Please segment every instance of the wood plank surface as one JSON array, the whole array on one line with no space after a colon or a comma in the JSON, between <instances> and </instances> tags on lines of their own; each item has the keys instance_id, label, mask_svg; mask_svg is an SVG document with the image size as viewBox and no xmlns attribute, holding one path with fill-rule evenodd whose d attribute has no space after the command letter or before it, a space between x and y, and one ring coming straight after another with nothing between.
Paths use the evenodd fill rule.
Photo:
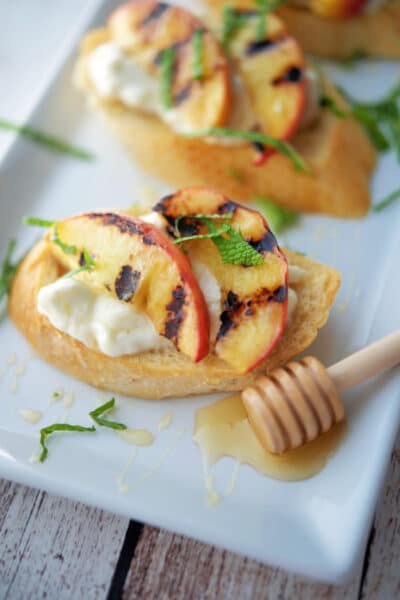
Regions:
<instances>
[{"instance_id":1,"label":"wood plank surface","mask_svg":"<svg viewBox=\"0 0 400 600\"><path fill-rule=\"evenodd\" d=\"M270 599L289 600L354 600L361 598L368 600L393 600L400 597L400 517L400 434L392 458L384 492L379 503L372 535L365 556L364 567L349 585L334 586L311 583L281 570L268 567L256 562L168 532L146 527L136 548L124 588L124 600L139 598L176 599L205 599L224 598L246 600Z\"/></svg>"},{"instance_id":2,"label":"wood plank surface","mask_svg":"<svg viewBox=\"0 0 400 600\"><path fill-rule=\"evenodd\" d=\"M400 597L400 571L399 567L400 545L400 435L392 459L387 483L378 508L373 530L363 569L350 584L338 587L311 583L281 570L268 567L246 558L151 527L145 527L120 517L67 500L58 498L9 482L0 482L0 599L21 600L37 598L115 600L122 597L126 600L145 599L204 599L331 600L391 600Z\"/></svg>"},{"instance_id":3,"label":"wood plank surface","mask_svg":"<svg viewBox=\"0 0 400 600\"><path fill-rule=\"evenodd\" d=\"M140 598L164 600L173 598L174 600L225 599L255 600L260 599L307 599L352 600L357 598L359 583L357 578L348 586L335 587L306 582L281 570L268 567L257 562L168 532L146 527L139 542L126 582L123 595L124 600Z\"/></svg>"},{"instance_id":4,"label":"wood plank surface","mask_svg":"<svg viewBox=\"0 0 400 600\"><path fill-rule=\"evenodd\" d=\"M0 600L32 600L38 598L64 600L96 600L105 598L117 563L129 520L105 512L9 482L1 481L0 489Z\"/></svg>"},{"instance_id":5,"label":"wood plank surface","mask_svg":"<svg viewBox=\"0 0 400 600\"><path fill-rule=\"evenodd\" d=\"M386 486L379 505L374 525L373 536L370 553L368 560L361 597L365 599L392 600L400 598L400 436L398 436L396 447L392 455Z\"/></svg>"}]
</instances>

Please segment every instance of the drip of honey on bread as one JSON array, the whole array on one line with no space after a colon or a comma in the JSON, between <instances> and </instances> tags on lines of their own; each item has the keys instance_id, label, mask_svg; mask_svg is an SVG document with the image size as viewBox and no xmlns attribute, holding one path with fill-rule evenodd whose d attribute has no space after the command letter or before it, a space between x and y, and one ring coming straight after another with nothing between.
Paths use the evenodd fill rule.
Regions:
<instances>
[{"instance_id":1,"label":"drip of honey on bread","mask_svg":"<svg viewBox=\"0 0 400 600\"><path fill-rule=\"evenodd\" d=\"M241 464L247 464L263 475L276 479L291 481L303 480L311 477L321 471L344 437L346 426L342 423L335 426L329 431L314 441L296 450L291 451L279 456L268 453L259 442L247 418L246 412L239 393L217 401L197 411L193 439L199 447L202 454L205 471L205 482L208 493L208 504L215 504L219 502L220 498L213 486L211 467L224 457L232 457Z\"/></svg>"}]
</instances>

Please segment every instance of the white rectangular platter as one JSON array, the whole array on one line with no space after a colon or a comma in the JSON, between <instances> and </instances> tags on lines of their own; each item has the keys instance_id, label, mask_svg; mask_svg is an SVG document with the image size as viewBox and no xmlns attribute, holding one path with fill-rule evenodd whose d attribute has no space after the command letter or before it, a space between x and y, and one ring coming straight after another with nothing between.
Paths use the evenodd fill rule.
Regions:
<instances>
[{"instance_id":1,"label":"white rectangular platter","mask_svg":"<svg viewBox=\"0 0 400 600\"><path fill-rule=\"evenodd\" d=\"M155 445L139 449L133 462L132 449L110 430L92 435L71 434L52 439L49 459L43 464L31 463L31 455L38 450L38 430L45 425L66 417L70 423L88 423L87 413L111 396L69 378L35 357L8 319L0 325L0 475L208 542L320 580L339 582L349 578L359 563L400 418L399 369L346 395L350 431L334 456L320 474L306 481L287 483L262 477L247 466L241 466L235 491L216 506L207 506L200 453L192 439L195 411L214 400L210 397L160 401L119 398L115 418L133 427L150 429L157 435ZM34 125L94 151L98 159L91 164L56 155L19 138L14 142L0 164L0 255L4 253L8 238L17 237L20 251L28 247L37 233L20 225L23 214L55 220L84 210L127 206L144 199L150 189L160 195L171 189L153 180L130 162L106 129L88 113L81 98L71 85L71 72L77 38L71 41L69 53L29 121ZM329 322L310 351L329 364L369 342L400 327L400 288L398 263L400 256L400 204L362 220L348 221L309 216L284 237L291 246L342 270L343 284ZM350 72L328 65L330 75L358 98L372 98L388 89L396 77L394 64L365 64ZM376 200L400 185L399 167L393 154L382 158L372 184ZM217 468L216 485L223 492L232 473L233 461L225 458ZM18 412L22 407L44 410L43 420L34 427L22 420ZM82 31L103 21L113 4L102 2L94 16L81 25ZM77 400L67 410L61 402L50 403L53 391L61 387ZM159 434L157 424L168 411L174 415L171 426ZM123 471L128 491L121 492L116 479Z\"/></svg>"}]
</instances>

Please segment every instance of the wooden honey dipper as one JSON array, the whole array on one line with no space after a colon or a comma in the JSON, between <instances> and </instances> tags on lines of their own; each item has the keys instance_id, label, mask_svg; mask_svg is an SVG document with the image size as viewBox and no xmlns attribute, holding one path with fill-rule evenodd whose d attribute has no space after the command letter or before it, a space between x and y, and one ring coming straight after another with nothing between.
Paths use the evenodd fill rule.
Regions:
<instances>
[{"instance_id":1,"label":"wooden honey dipper","mask_svg":"<svg viewBox=\"0 0 400 600\"><path fill-rule=\"evenodd\" d=\"M355 353L327 369L319 360L313 357L308 357L296 362L290 362L286 367L275 369L267 375L258 377L252 387L247 388L241 393L249 420L262 445L271 453L280 454L299 447L315 439L345 417L344 408L339 394L382 372L391 368L400 363L400 331L397 331Z\"/></svg>"}]
</instances>

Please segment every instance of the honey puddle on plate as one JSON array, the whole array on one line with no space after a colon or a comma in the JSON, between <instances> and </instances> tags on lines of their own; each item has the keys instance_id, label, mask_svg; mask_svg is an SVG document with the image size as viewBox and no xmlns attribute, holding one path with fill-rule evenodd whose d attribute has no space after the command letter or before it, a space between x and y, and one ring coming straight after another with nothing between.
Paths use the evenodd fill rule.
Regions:
<instances>
[{"instance_id":1,"label":"honey puddle on plate","mask_svg":"<svg viewBox=\"0 0 400 600\"><path fill-rule=\"evenodd\" d=\"M218 401L197 411L193 438L199 447L202 454L205 470L205 482L208 493L208 504L216 504L221 500L213 486L211 467L222 458L227 456L236 459L239 464L247 464L257 470L260 474L277 479L291 481L307 479L321 471L342 440L346 430L345 424L336 425L333 429L316 440L299 449L277 456L269 453L262 447L249 423L240 394L236 394ZM232 491L233 484L231 484L229 490Z\"/></svg>"}]
</instances>

